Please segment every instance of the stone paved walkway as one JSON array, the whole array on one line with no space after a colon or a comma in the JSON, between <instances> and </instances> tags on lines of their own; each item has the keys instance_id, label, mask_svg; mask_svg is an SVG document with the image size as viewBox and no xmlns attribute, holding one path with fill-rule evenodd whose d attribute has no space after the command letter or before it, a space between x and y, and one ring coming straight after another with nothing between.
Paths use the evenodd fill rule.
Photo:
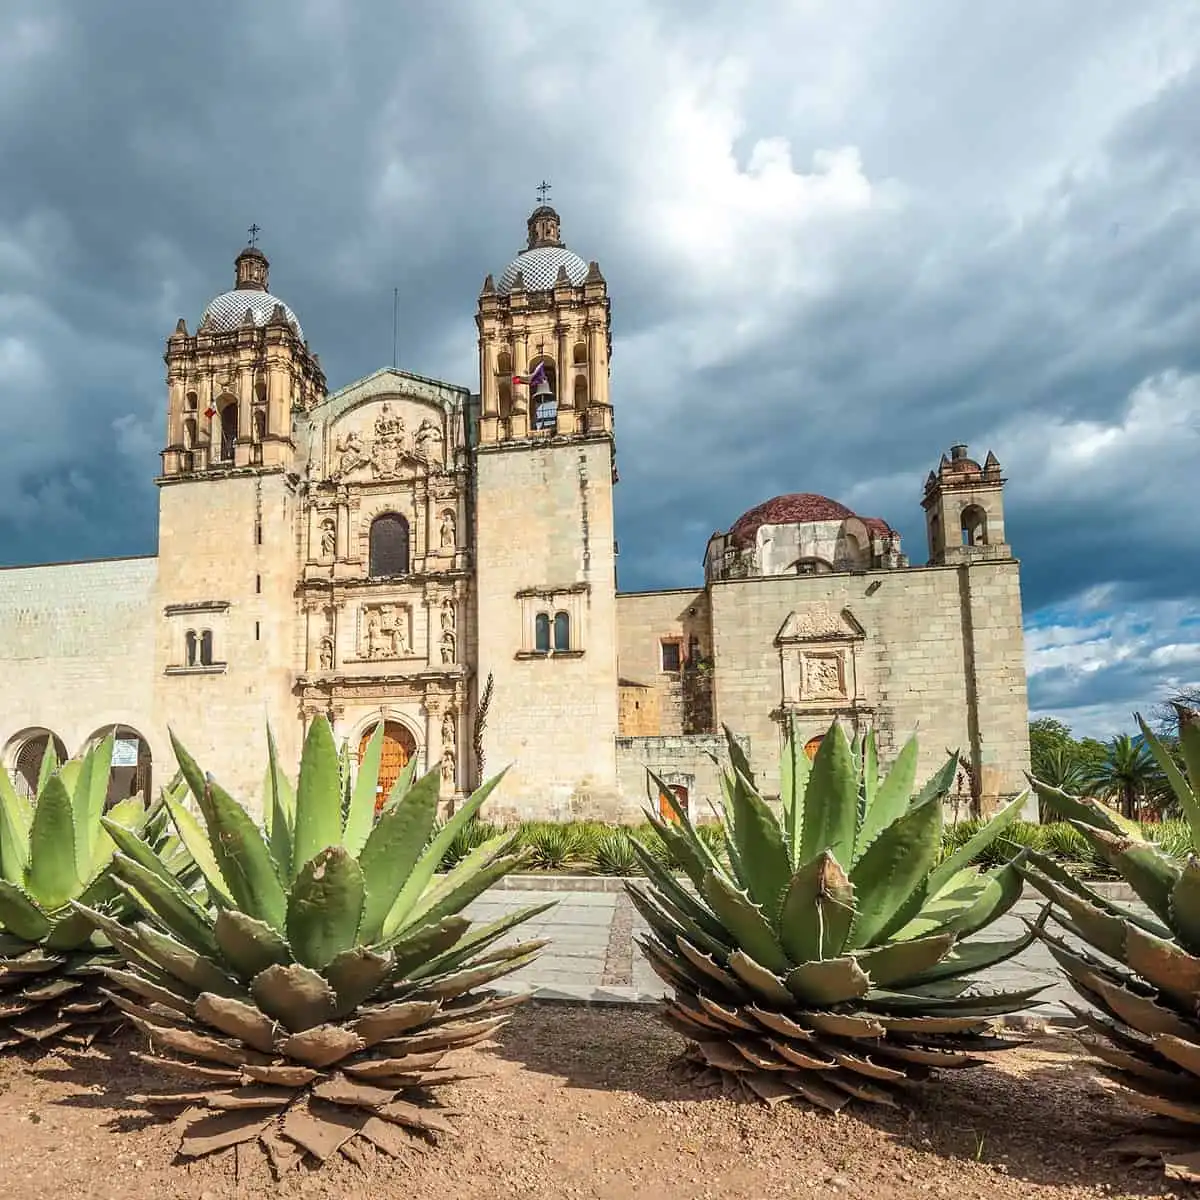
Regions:
<instances>
[{"instance_id":1,"label":"stone paved walkway","mask_svg":"<svg viewBox=\"0 0 1200 1200\"><path fill-rule=\"evenodd\" d=\"M554 901L556 906L519 928L519 938L551 938L551 942L531 965L502 980L498 987L507 991L531 991L536 999L601 1002L654 1003L665 994L665 987L649 967L632 939L648 928L622 891L516 890L490 891L468 908L466 916L484 923L523 907ZM1047 985L1040 1005L1028 1012L1034 1020L1073 1020L1062 1002L1076 999L1045 947L1037 941L1016 958L978 975L979 982L989 989L1010 990ZM1012 938L1025 931L1024 919L1034 920L1042 905L1035 899L1023 899L987 932L988 939Z\"/></svg>"}]
</instances>

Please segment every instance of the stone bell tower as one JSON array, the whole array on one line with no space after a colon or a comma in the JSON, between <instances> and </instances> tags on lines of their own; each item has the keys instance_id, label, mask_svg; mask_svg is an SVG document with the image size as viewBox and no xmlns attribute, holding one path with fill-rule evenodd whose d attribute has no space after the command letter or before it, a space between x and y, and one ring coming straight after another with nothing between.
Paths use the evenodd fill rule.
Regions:
<instances>
[{"instance_id":1,"label":"stone bell tower","mask_svg":"<svg viewBox=\"0 0 1200 1200\"><path fill-rule=\"evenodd\" d=\"M160 478L158 584L162 616L156 644L156 688L159 711L226 786L250 803L258 803L265 752L265 721L271 719L285 762L299 754L299 723L291 690L297 581L297 479L294 468L293 411L311 409L326 393L319 358L310 351L294 311L268 291L269 262L258 246L248 245L235 259L235 287L210 301L193 336L182 318L166 345L167 427ZM249 729L254 754L232 753Z\"/></svg>"},{"instance_id":2,"label":"stone bell tower","mask_svg":"<svg viewBox=\"0 0 1200 1200\"><path fill-rule=\"evenodd\" d=\"M617 716L613 412L609 397L610 309L607 286L596 261L587 262L563 244L559 214L543 201L527 219L527 243L497 278L487 276L478 301L480 395L475 457L479 679L494 675L494 696L484 735L488 771L513 763L493 812L511 803L548 818L567 818L577 811L603 812L606 799L615 797Z\"/></svg>"},{"instance_id":3,"label":"stone bell tower","mask_svg":"<svg viewBox=\"0 0 1200 1200\"><path fill-rule=\"evenodd\" d=\"M926 513L930 565L947 565L985 560L1012 559L1012 550L1005 537L1003 490L1005 483L997 457L989 451L983 465L968 457L966 444L952 446L949 455L943 455L936 472L931 471L926 480L922 505Z\"/></svg>"}]
</instances>

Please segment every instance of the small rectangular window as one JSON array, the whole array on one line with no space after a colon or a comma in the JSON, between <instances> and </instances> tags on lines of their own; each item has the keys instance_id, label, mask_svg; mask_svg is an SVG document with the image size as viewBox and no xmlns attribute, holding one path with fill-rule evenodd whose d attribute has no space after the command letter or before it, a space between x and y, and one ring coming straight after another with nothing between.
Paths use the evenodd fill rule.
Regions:
<instances>
[{"instance_id":1,"label":"small rectangular window","mask_svg":"<svg viewBox=\"0 0 1200 1200\"><path fill-rule=\"evenodd\" d=\"M256 595L261 593L261 574L256 575Z\"/></svg>"},{"instance_id":2,"label":"small rectangular window","mask_svg":"<svg viewBox=\"0 0 1200 1200\"><path fill-rule=\"evenodd\" d=\"M255 625L255 639L256 641L260 640L260 622L256 620Z\"/></svg>"},{"instance_id":3,"label":"small rectangular window","mask_svg":"<svg viewBox=\"0 0 1200 1200\"><path fill-rule=\"evenodd\" d=\"M262 527L261 520L257 520L255 526L255 535L256 545L262 545Z\"/></svg>"},{"instance_id":4,"label":"small rectangular window","mask_svg":"<svg viewBox=\"0 0 1200 1200\"><path fill-rule=\"evenodd\" d=\"M661 644L661 669L665 672L679 672L681 665L681 643L677 640L663 640Z\"/></svg>"}]
</instances>

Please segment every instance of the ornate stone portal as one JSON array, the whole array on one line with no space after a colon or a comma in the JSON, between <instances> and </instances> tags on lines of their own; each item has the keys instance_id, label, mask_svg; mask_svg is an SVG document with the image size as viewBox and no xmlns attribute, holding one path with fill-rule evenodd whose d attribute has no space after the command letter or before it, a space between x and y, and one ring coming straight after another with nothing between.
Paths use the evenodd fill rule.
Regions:
<instances>
[{"instance_id":1,"label":"ornate stone portal","mask_svg":"<svg viewBox=\"0 0 1200 1200\"><path fill-rule=\"evenodd\" d=\"M815 705L823 709L849 707L856 703L856 647L865 638L865 631L848 608L836 613L828 604L817 602L791 612L775 638L780 651L783 686L782 705Z\"/></svg>"}]
</instances>

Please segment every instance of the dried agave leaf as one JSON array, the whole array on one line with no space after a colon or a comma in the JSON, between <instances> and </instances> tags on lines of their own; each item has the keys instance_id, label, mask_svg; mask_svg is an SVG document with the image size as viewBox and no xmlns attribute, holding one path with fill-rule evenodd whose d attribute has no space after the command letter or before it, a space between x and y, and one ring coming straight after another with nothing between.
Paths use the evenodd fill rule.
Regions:
<instances>
[{"instance_id":1,"label":"dried agave leaf","mask_svg":"<svg viewBox=\"0 0 1200 1200\"><path fill-rule=\"evenodd\" d=\"M340 1075L319 1084L312 1093L316 1098L340 1105L367 1108L379 1108L391 1101L397 1089L377 1086L354 1081Z\"/></svg>"},{"instance_id":2,"label":"dried agave leaf","mask_svg":"<svg viewBox=\"0 0 1200 1200\"><path fill-rule=\"evenodd\" d=\"M189 1125L179 1147L179 1154L185 1158L200 1157L253 1139L259 1136L275 1116L264 1117L256 1110L224 1111L204 1116Z\"/></svg>"},{"instance_id":3,"label":"dried agave leaf","mask_svg":"<svg viewBox=\"0 0 1200 1200\"><path fill-rule=\"evenodd\" d=\"M438 1000L400 1002L362 1015L352 1027L366 1046L371 1046L428 1022L440 1010L441 1004Z\"/></svg>"},{"instance_id":4,"label":"dried agave leaf","mask_svg":"<svg viewBox=\"0 0 1200 1200\"><path fill-rule=\"evenodd\" d=\"M446 1118L434 1110L397 1099L381 1109L379 1115L397 1124L416 1129L426 1133L442 1133L451 1134L456 1131Z\"/></svg>"},{"instance_id":5,"label":"dried agave leaf","mask_svg":"<svg viewBox=\"0 0 1200 1200\"><path fill-rule=\"evenodd\" d=\"M287 1064L274 1063L269 1065L260 1065L248 1064L242 1068L241 1076L262 1083L295 1088L304 1086L319 1077L319 1072L309 1067Z\"/></svg>"},{"instance_id":6,"label":"dried agave leaf","mask_svg":"<svg viewBox=\"0 0 1200 1200\"><path fill-rule=\"evenodd\" d=\"M320 1068L331 1065L364 1048L366 1043L351 1029L334 1025L322 1025L292 1035L280 1043L278 1048L282 1054L309 1066Z\"/></svg>"},{"instance_id":7,"label":"dried agave leaf","mask_svg":"<svg viewBox=\"0 0 1200 1200\"><path fill-rule=\"evenodd\" d=\"M306 1105L297 1105L290 1109L283 1120L281 1133L323 1162L339 1150L342 1145L361 1130L369 1118L369 1113L310 1102Z\"/></svg>"},{"instance_id":8,"label":"dried agave leaf","mask_svg":"<svg viewBox=\"0 0 1200 1200\"><path fill-rule=\"evenodd\" d=\"M195 1002L195 1014L198 1018L221 1032L237 1038L258 1050L268 1053L274 1051L276 1026L272 1020L251 1004L206 992L201 994Z\"/></svg>"},{"instance_id":9,"label":"dried agave leaf","mask_svg":"<svg viewBox=\"0 0 1200 1200\"><path fill-rule=\"evenodd\" d=\"M326 980L314 970L297 963L286 965L274 964L255 976L250 986L255 1000L263 1012L276 1019L290 1032L300 1032L325 1023L334 1015L337 1007L336 995Z\"/></svg>"}]
</instances>

